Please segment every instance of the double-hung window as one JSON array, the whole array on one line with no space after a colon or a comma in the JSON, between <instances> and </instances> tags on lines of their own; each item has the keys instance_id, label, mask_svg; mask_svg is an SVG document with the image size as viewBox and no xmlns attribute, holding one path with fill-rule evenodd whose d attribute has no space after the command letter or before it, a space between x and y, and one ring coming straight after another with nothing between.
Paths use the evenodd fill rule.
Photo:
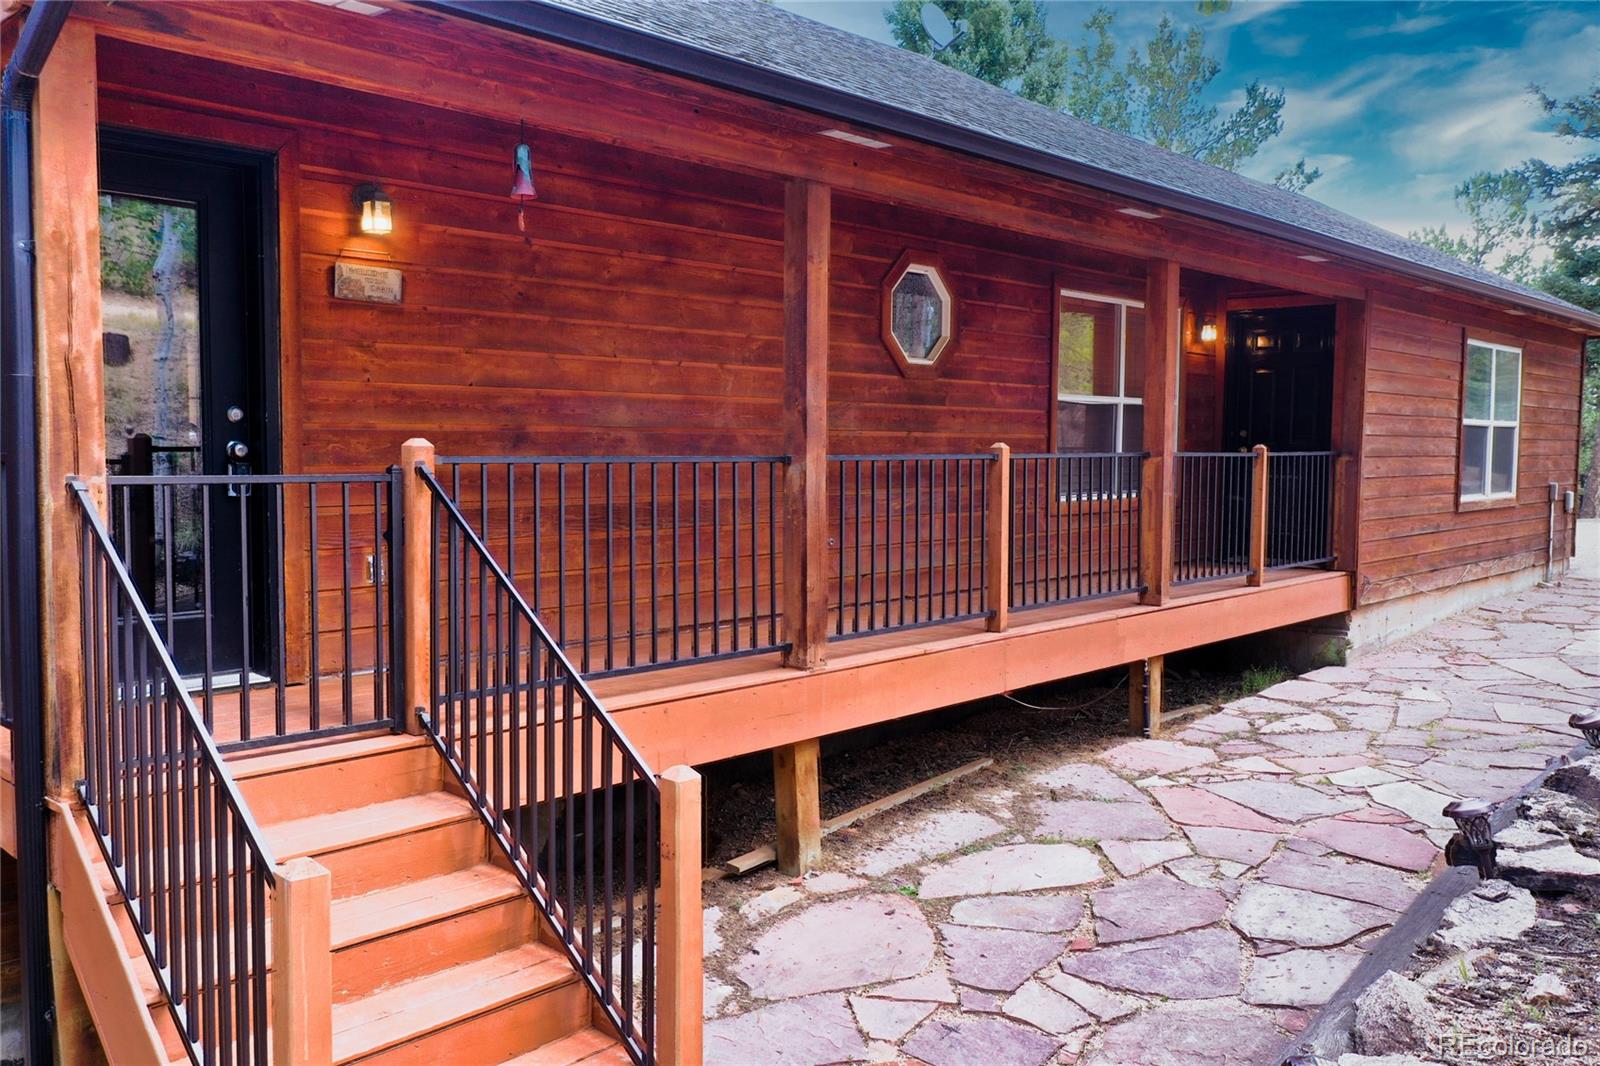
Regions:
<instances>
[{"instance_id":1,"label":"double-hung window","mask_svg":"<svg viewBox=\"0 0 1600 1066\"><path fill-rule=\"evenodd\" d=\"M1519 436L1522 353L1519 349L1493 343L1467 339L1460 465L1460 497L1463 502L1515 497Z\"/></svg>"},{"instance_id":2,"label":"double-hung window","mask_svg":"<svg viewBox=\"0 0 1600 1066\"><path fill-rule=\"evenodd\" d=\"M1056 452L1067 454L1137 452L1142 449L1145 328L1145 311L1142 302L1062 290L1060 304L1055 406ZM1124 490L1118 485L1068 484L1078 476L1066 473L1077 465L1063 463L1063 495L1075 496Z\"/></svg>"}]
</instances>

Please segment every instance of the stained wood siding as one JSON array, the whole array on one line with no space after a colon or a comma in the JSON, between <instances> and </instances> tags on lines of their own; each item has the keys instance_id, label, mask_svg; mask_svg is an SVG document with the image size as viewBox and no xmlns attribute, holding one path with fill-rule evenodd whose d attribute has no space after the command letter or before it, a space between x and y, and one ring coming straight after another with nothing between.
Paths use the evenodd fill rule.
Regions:
<instances>
[{"instance_id":1,"label":"stained wood siding","mask_svg":"<svg viewBox=\"0 0 1600 1066\"><path fill-rule=\"evenodd\" d=\"M1419 306L1378 303L1372 307L1363 464L1363 518L1358 603L1375 603L1542 564L1546 558L1549 481L1571 489L1576 479L1580 359L1577 336L1511 319L1468 319ZM1485 335L1523 348L1524 365L1516 505L1462 511L1458 506L1458 458L1465 335ZM1568 554L1567 520L1558 512L1556 556L1559 560Z\"/></svg>"}]
</instances>

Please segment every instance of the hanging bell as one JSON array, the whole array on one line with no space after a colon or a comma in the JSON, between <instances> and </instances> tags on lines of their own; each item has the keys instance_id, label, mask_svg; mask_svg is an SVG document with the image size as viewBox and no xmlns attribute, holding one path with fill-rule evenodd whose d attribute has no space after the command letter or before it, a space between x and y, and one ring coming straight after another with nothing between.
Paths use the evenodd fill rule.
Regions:
<instances>
[{"instance_id":1,"label":"hanging bell","mask_svg":"<svg viewBox=\"0 0 1600 1066\"><path fill-rule=\"evenodd\" d=\"M531 149L527 143L518 143L515 149L514 162L514 181L510 196L518 205L518 232L526 232L525 215L525 204L538 198L533 179L531 163Z\"/></svg>"}]
</instances>

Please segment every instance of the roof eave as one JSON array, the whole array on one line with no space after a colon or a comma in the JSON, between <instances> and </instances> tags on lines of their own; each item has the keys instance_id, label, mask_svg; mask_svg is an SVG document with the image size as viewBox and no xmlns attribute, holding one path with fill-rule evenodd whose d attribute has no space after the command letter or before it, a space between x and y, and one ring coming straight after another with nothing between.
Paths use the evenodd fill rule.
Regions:
<instances>
[{"instance_id":1,"label":"roof eave","mask_svg":"<svg viewBox=\"0 0 1600 1066\"><path fill-rule=\"evenodd\" d=\"M795 107L1138 200L1142 202L1282 240L1373 267L1600 330L1600 314L1571 309L1193 195L1074 161L983 133L641 30L605 17L538 0L512 4L494 0L421 0L422 6L619 59Z\"/></svg>"}]
</instances>

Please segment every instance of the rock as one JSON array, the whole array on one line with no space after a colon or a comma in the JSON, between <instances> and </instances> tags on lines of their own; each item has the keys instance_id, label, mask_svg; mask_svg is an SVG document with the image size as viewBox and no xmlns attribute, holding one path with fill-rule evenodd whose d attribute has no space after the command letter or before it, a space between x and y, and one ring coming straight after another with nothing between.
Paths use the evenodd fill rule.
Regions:
<instances>
[{"instance_id":1,"label":"rock","mask_svg":"<svg viewBox=\"0 0 1600 1066\"><path fill-rule=\"evenodd\" d=\"M1347 1053L1340 1056L1336 1066L1440 1066L1436 1061L1422 1059L1410 1054L1401 1054L1374 1056Z\"/></svg>"},{"instance_id":2,"label":"rock","mask_svg":"<svg viewBox=\"0 0 1600 1066\"><path fill-rule=\"evenodd\" d=\"M1009 1066L1038 1066L1050 1060L1061 1046L1061 1041L1002 1017L958 1015L950 1018L936 1016L919 1027L903 1045L903 1051L930 1066L971 1066L982 1063L1005 1063ZM750 1062L765 1061L757 1057Z\"/></svg>"},{"instance_id":3,"label":"rock","mask_svg":"<svg viewBox=\"0 0 1600 1066\"><path fill-rule=\"evenodd\" d=\"M1536 902L1528 890L1501 880L1492 880L1483 883L1451 903L1444 912L1437 935L1442 942L1457 949L1470 949L1501 941L1513 940L1533 926L1538 917Z\"/></svg>"},{"instance_id":4,"label":"rock","mask_svg":"<svg viewBox=\"0 0 1600 1066\"><path fill-rule=\"evenodd\" d=\"M1301 756L1313 757L1362 756L1364 762L1373 736L1371 732L1353 729L1329 733L1292 733L1276 734L1265 738L1270 744ZM1291 765L1282 759L1276 759L1286 765Z\"/></svg>"},{"instance_id":5,"label":"rock","mask_svg":"<svg viewBox=\"0 0 1600 1066\"><path fill-rule=\"evenodd\" d=\"M1199 854L1249 865L1255 865L1270 855L1281 838L1277 834L1234 829L1187 826L1184 831L1190 838Z\"/></svg>"},{"instance_id":6,"label":"rock","mask_svg":"<svg viewBox=\"0 0 1600 1066\"><path fill-rule=\"evenodd\" d=\"M1071 955L1061 960L1060 969L1069 974L1115 988L1179 999L1205 999L1238 994L1241 983L1241 946L1238 937L1224 929L1213 927L1112 946Z\"/></svg>"},{"instance_id":7,"label":"rock","mask_svg":"<svg viewBox=\"0 0 1600 1066\"><path fill-rule=\"evenodd\" d=\"M1341 690L1330 684L1298 678L1278 683L1258 693L1261 698L1301 703L1314 703L1334 698L1342 694Z\"/></svg>"},{"instance_id":8,"label":"rock","mask_svg":"<svg viewBox=\"0 0 1600 1066\"><path fill-rule=\"evenodd\" d=\"M1590 756L1572 764L1553 771L1546 779L1544 787L1570 796L1600 812L1600 756Z\"/></svg>"},{"instance_id":9,"label":"rock","mask_svg":"<svg viewBox=\"0 0 1600 1066\"><path fill-rule=\"evenodd\" d=\"M1006 1015L1028 1023L1048 1033L1062 1035L1092 1022L1093 1018L1076 1003L1038 981L1029 981L1005 1001L1000 1010Z\"/></svg>"},{"instance_id":10,"label":"rock","mask_svg":"<svg viewBox=\"0 0 1600 1066\"><path fill-rule=\"evenodd\" d=\"M1116 767L1130 773L1145 774L1163 774L1175 772L1216 761L1216 755L1210 748L1157 739L1139 739L1125 742L1103 753L1102 758Z\"/></svg>"},{"instance_id":11,"label":"rock","mask_svg":"<svg viewBox=\"0 0 1600 1066\"><path fill-rule=\"evenodd\" d=\"M1228 909L1228 901L1221 893L1205 888L1196 887L1158 871L1118 883L1094 893L1091 898L1096 919L1096 934L1102 945L1163 935L1212 924L1221 919Z\"/></svg>"},{"instance_id":12,"label":"rock","mask_svg":"<svg viewBox=\"0 0 1600 1066\"><path fill-rule=\"evenodd\" d=\"M1276 955L1256 959L1244 990L1244 1002L1264 1006L1315 1007L1327 1002L1365 955L1359 950L1302 950L1286 951Z\"/></svg>"},{"instance_id":13,"label":"rock","mask_svg":"<svg viewBox=\"0 0 1600 1066\"><path fill-rule=\"evenodd\" d=\"M1366 823L1332 818L1306 824L1300 831L1304 836L1348 855L1405 870L1422 871L1431 866L1439 850L1426 839L1394 826Z\"/></svg>"},{"instance_id":14,"label":"rock","mask_svg":"<svg viewBox=\"0 0 1600 1066\"><path fill-rule=\"evenodd\" d=\"M1054 790L1059 789L1077 797L1090 799L1143 801L1145 797L1139 789L1108 769L1093 763L1070 763L1033 774L1033 784L1045 789Z\"/></svg>"},{"instance_id":15,"label":"rock","mask_svg":"<svg viewBox=\"0 0 1600 1066\"><path fill-rule=\"evenodd\" d=\"M1522 818L1552 827L1576 845L1600 846L1600 812L1562 792L1541 788L1521 800L1519 811Z\"/></svg>"},{"instance_id":16,"label":"rock","mask_svg":"<svg viewBox=\"0 0 1600 1066\"><path fill-rule=\"evenodd\" d=\"M1154 866L1190 854L1188 846L1181 841L1173 840L1139 841L1101 840L1098 845L1120 874L1126 877L1134 876Z\"/></svg>"},{"instance_id":17,"label":"rock","mask_svg":"<svg viewBox=\"0 0 1600 1066\"><path fill-rule=\"evenodd\" d=\"M1537 848L1501 847L1497 854L1497 872L1502 879L1534 891L1570 891L1580 883L1600 886L1600 862L1578 852L1570 843L1561 841Z\"/></svg>"},{"instance_id":18,"label":"rock","mask_svg":"<svg viewBox=\"0 0 1600 1066\"><path fill-rule=\"evenodd\" d=\"M1395 774L1370 766L1360 766L1327 775L1330 782L1340 787L1357 788L1364 788L1372 785L1388 783L1397 780Z\"/></svg>"},{"instance_id":19,"label":"rock","mask_svg":"<svg viewBox=\"0 0 1600 1066\"><path fill-rule=\"evenodd\" d=\"M1040 932L1060 932L1074 929L1078 924L1083 914L1083 898L1075 894L1050 894L1031 896L994 896L963 899L952 906L951 919L958 924Z\"/></svg>"},{"instance_id":20,"label":"rock","mask_svg":"<svg viewBox=\"0 0 1600 1066\"><path fill-rule=\"evenodd\" d=\"M785 884L766 891L743 905L738 912L750 923L758 923L787 906L803 898L803 893L796 887Z\"/></svg>"},{"instance_id":21,"label":"rock","mask_svg":"<svg viewBox=\"0 0 1600 1066\"><path fill-rule=\"evenodd\" d=\"M1398 781L1371 786L1366 790L1375 802L1403 813L1413 820L1429 827L1447 829L1453 828L1454 822L1443 814L1443 808L1456 797L1441 794L1410 781Z\"/></svg>"},{"instance_id":22,"label":"rock","mask_svg":"<svg viewBox=\"0 0 1600 1066\"><path fill-rule=\"evenodd\" d=\"M1101 839L1155 840L1170 837L1173 832L1171 824L1143 798L1137 801L1072 800L1040 801L1036 806L1040 816L1033 836L1052 836L1068 840Z\"/></svg>"},{"instance_id":23,"label":"rock","mask_svg":"<svg viewBox=\"0 0 1600 1066\"><path fill-rule=\"evenodd\" d=\"M1197 1004L1173 1003L1157 1005L1128 1020L1108 1028L1097 1061L1122 1066L1247 1066L1274 1061L1272 1055L1285 1041L1270 1012L1231 1002Z\"/></svg>"},{"instance_id":24,"label":"rock","mask_svg":"<svg viewBox=\"0 0 1600 1066\"><path fill-rule=\"evenodd\" d=\"M1258 877L1261 882L1311 891L1379 906L1397 912L1405 910L1419 893L1423 886L1391 868L1368 863L1351 861L1333 856L1314 856L1286 850L1259 867Z\"/></svg>"},{"instance_id":25,"label":"rock","mask_svg":"<svg viewBox=\"0 0 1600 1066\"><path fill-rule=\"evenodd\" d=\"M1280 821L1301 822L1314 817L1328 817L1360 807L1360 801L1343 796L1331 796L1306 786L1283 781L1267 780L1244 780L1209 784L1201 787L1263 815Z\"/></svg>"},{"instance_id":26,"label":"rock","mask_svg":"<svg viewBox=\"0 0 1600 1066\"><path fill-rule=\"evenodd\" d=\"M850 996L849 1001L861 1030L869 1039L897 1041L923 1020L937 1008L938 1004L930 1002L884 1000L861 996Z\"/></svg>"},{"instance_id":27,"label":"rock","mask_svg":"<svg viewBox=\"0 0 1600 1066\"><path fill-rule=\"evenodd\" d=\"M1235 927L1254 940L1274 941L1304 947L1317 947L1341 944L1364 932L1390 924L1395 918L1394 912L1367 904L1294 888L1254 882L1245 886L1234 907L1231 918Z\"/></svg>"},{"instance_id":28,"label":"rock","mask_svg":"<svg viewBox=\"0 0 1600 1066\"><path fill-rule=\"evenodd\" d=\"M811 893L821 895L831 895L861 887L867 882L836 871L812 873L803 880L803 887Z\"/></svg>"},{"instance_id":29,"label":"rock","mask_svg":"<svg viewBox=\"0 0 1600 1066\"><path fill-rule=\"evenodd\" d=\"M1556 973L1544 972L1535 976L1529 985L1524 995L1526 1001L1532 1003L1570 1003L1573 997L1567 986Z\"/></svg>"},{"instance_id":30,"label":"rock","mask_svg":"<svg viewBox=\"0 0 1600 1066\"><path fill-rule=\"evenodd\" d=\"M754 951L741 958L734 970L756 996L769 999L785 999L830 990L852 988L920 974L933 960L934 936L916 903L900 895L872 894L818 904L776 925L754 942Z\"/></svg>"},{"instance_id":31,"label":"rock","mask_svg":"<svg viewBox=\"0 0 1600 1066\"><path fill-rule=\"evenodd\" d=\"M1019 987L1032 975L1067 950L1066 937L1029 932L945 924L940 929L952 976L957 983L987 990L1010 992Z\"/></svg>"},{"instance_id":32,"label":"rock","mask_svg":"<svg viewBox=\"0 0 1600 1066\"><path fill-rule=\"evenodd\" d=\"M754 1061L775 1066L817 1066L860 1058L867 1049L842 995L816 995L771 1005L738 1016L710 1022L704 1026L704 1062L709 1065L746 1066Z\"/></svg>"},{"instance_id":33,"label":"rock","mask_svg":"<svg viewBox=\"0 0 1600 1066\"><path fill-rule=\"evenodd\" d=\"M1138 1001L1112 992L1106 989L1063 972L1048 972L1042 978L1047 985L1071 999L1100 1021L1110 1021L1127 1015L1137 1009Z\"/></svg>"},{"instance_id":34,"label":"rock","mask_svg":"<svg viewBox=\"0 0 1600 1066\"><path fill-rule=\"evenodd\" d=\"M919 896L928 899L1031 891L1041 889L1071 887L1102 879L1103 872L1094 853L1074 844L1019 844L998 847L957 858L927 869L919 888Z\"/></svg>"},{"instance_id":35,"label":"rock","mask_svg":"<svg viewBox=\"0 0 1600 1066\"><path fill-rule=\"evenodd\" d=\"M1351 1034L1356 1050L1366 1055L1406 1054L1414 1048L1425 1047L1428 1037L1438 1032L1438 1020L1421 987L1392 971L1383 974L1366 989L1357 1000Z\"/></svg>"},{"instance_id":36,"label":"rock","mask_svg":"<svg viewBox=\"0 0 1600 1066\"><path fill-rule=\"evenodd\" d=\"M889 841L859 855L853 864L855 870L870 877L880 877L906 865L943 855L1002 832L1004 827L993 819L975 812L958 810L931 812L900 827Z\"/></svg>"},{"instance_id":37,"label":"rock","mask_svg":"<svg viewBox=\"0 0 1600 1066\"><path fill-rule=\"evenodd\" d=\"M1258 731L1263 734L1318 732L1333 732L1339 727L1330 717L1320 713L1311 712L1281 718L1263 725Z\"/></svg>"},{"instance_id":38,"label":"rock","mask_svg":"<svg viewBox=\"0 0 1600 1066\"><path fill-rule=\"evenodd\" d=\"M707 907L703 912L703 954L708 957L720 951L723 943L719 927L723 912L720 907Z\"/></svg>"},{"instance_id":39,"label":"rock","mask_svg":"<svg viewBox=\"0 0 1600 1066\"><path fill-rule=\"evenodd\" d=\"M943 1004L953 1004L957 1002L957 995L945 971L939 970L927 974L899 981L871 990L869 994L876 998L903 1000L923 1000Z\"/></svg>"},{"instance_id":40,"label":"rock","mask_svg":"<svg viewBox=\"0 0 1600 1066\"><path fill-rule=\"evenodd\" d=\"M962 988L959 993L959 1005L962 1012L975 1013L998 1013L1005 997L998 994L971 988Z\"/></svg>"},{"instance_id":41,"label":"rock","mask_svg":"<svg viewBox=\"0 0 1600 1066\"><path fill-rule=\"evenodd\" d=\"M1150 790L1170 818L1184 826L1194 826L1241 829L1262 832L1274 832L1282 829L1281 825L1221 796L1193 787L1160 787Z\"/></svg>"}]
</instances>

